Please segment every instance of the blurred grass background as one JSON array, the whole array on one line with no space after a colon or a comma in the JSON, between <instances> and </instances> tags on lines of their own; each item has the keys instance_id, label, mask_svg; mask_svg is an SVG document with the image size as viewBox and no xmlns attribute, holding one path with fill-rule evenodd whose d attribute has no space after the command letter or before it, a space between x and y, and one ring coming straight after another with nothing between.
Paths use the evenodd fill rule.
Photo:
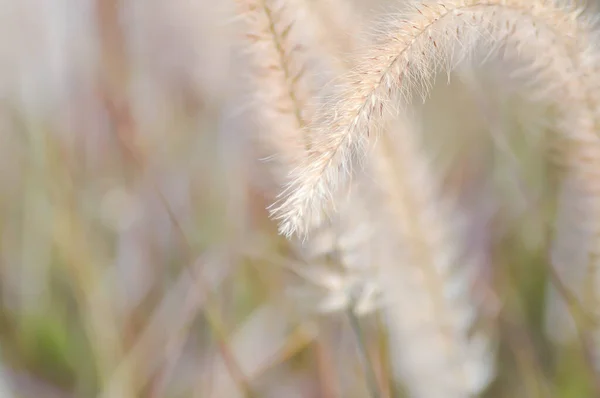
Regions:
<instances>
[{"instance_id":1,"label":"blurred grass background","mask_svg":"<svg viewBox=\"0 0 600 398\"><path fill-rule=\"evenodd\" d=\"M319 315L288 292L299 281L288 269L290 263L303 264L293 246L278 235L265 210L274 193L252 148L257 126L244 109L244 81L233 25L233 2L201 0L1 0L0 5L0 99L0 396L9 398L62 397L225 397L368 397L359 349L348 319L341 314ZM558 172L549 163L547 126L522 125L543 111L510 93L490 104L495 120L486 119L473 89L458 76L449 84L437 83L430 100L418 109L427 140L444 177L446 193L456 196L470 218L468 230L475 249L486 259L485 284L490 290L490 317L498 326L497 376L484 397L594 397L599 391L580 341L562 345L552 342L545 330L549 276L549 252L556 209ZM403 397L402 381L393 376L386 330L378 314L360 319L366 342L384 396ZM390 2L354 1L367 21L379 16ZM500 89L481 75L482 91Z\"/></svg>"}]
</instances>

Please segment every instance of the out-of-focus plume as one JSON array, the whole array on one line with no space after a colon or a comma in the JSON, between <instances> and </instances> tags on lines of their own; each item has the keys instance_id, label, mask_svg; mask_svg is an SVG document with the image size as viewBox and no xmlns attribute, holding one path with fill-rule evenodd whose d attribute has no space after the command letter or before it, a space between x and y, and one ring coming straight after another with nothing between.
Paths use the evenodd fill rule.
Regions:
<instances>
[{"instance_id":1,"label":"out-of-focus plume","mask_svg":"<svg viewBox=\"0 0 600 398\"><path fill-rule=\"evenodd\" d=\"M304 25L305 11L301 1L257 1L237 0L238 14L243 23L243 34L248 44L245 51L250 59L251 67L250 80L252 84L252 92L249 98L251 107L258 114L259 142L263 148L260 152L265 154L268 161L274 162L273 171L280 185L290 170L305 157L311 142L310 124L312 120L312 99L316 92L311 51L314 47L310 33Z\"/></svg>"},{"instance_id":2,"label":"out-of-focus plume","mask_svg":"<svg viewBox=\"0 0 600 398\"><path fill-rule=\"evenodd\" d=\"M390 328L393 364L413 397L465 397L482 392L494 374L494 342L488 332L475 328L483 298L476 293L475 285L482 268L465 254L465 237L455 211L440 196L440 192L425 156L415 128L404 121L391 129L392 135L379 142L382 148L372 160L374 184L378 187L375 197L380 204L381 229L376 246L385 254L378 265L384 304L382 308Z\"/></svg>"}]
</instances>

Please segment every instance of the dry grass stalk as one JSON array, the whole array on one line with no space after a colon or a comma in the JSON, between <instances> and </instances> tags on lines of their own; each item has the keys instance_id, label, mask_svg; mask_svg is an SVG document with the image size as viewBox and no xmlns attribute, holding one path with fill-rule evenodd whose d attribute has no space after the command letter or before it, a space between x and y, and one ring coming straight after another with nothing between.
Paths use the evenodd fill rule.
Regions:
<instances>
[{"instance_id":1,"label":"dry grass stalk","mask_svg":"<svg viewBox=\"0 0 600 398\"><path fill-rule=\"evenodd\" d=\"M292 172L289 183L280 200L272 210L273 217L280 221L280 232L288 236L296 233L304 238L312 225L319 224L334 206L335 196L350 179L358 159L365 156L369 136L383 116L408 103L413 93L418 91L425 97L432 78L439 69L449 71L460 61L471 55L474 49L484 45L493 53L500 48L518 53L520 61L528 65L522 71L535 75L532 86L534 95L552 101L560 100L564 112L578 120L569 120L569 129L561 131L571 140L588 141L585 137L574 137L571 130L583 135L590 130L589 120L592 116L588 113L588 122L581 120L585 117L587 88L582 79L587 71L585 60L591 46L589 25L579 17L577 10L566 10L546 1L539 1L526 5L516 0L459 0L417 5L413 14L392 19L389 27L381 35L373 49L363 56L358 67L345 80L337 97L324 109L315 127L314 140L307 158Z\"/></svg>"},{"instance_id":2,"label":"dry grass stalk","mask_svg":"<svg viewBox=\"0 0 600 398\"><path fill-rule=\"evenodd\" d=\"M363 256L359 257L363 267L376 267L370 272L380 276L383 281L373 283L374 288L368 291L376 292L377 302L385 304L382 309L388 316L391 327L390 339L400 347L400 355L391 355L408 389L416 396L432 396L446 393L454 387L459 397L480 390L487 385L493 374L493 353L488 336L478 332L474 340L470 334L473 319L477 317L476 299L472 294L472 286L477 270L473 262L459 263L460 239L454 239L450 232L456 227L440 202L433 176L427 168L427 157L417 142L417 132L407 120L398 121L385 132L393 136L382 135L372 154L373 161L368 174L377 184L380 194L374 202L359 194L361 189L372 190L372 184L354 184L350 197L354 203L342 205L336 220L348 218L362 221L362 226L369 225L372 231L362 238ZM327 1L320 5L320 18L324 21L336 21L327 25L332 32L325 31L324 40L330 38L329 48L336 49L340 59L344 60L344 52L357 54L359 30L351 24L358 19L353 18L347 2ZM389 286L384 280L405 281L402 290L412 291L411 304L417 295L424 304L419 317L415 317L415 309L404 305L406 294L400 294L399 285ZM381 258L368 252L365 248L397 253L397 244L402 247L402 261ZM372 213L382 208L383 218L378 222L374 222ZM344 10L343 16L335 16L330 13L337 5ZM450 286L460 286L453 296L448 294ZM350 67L356 60L346 56L345 65ZM388 234L377 234L374 229L384 229ZM466 318L454 315L469 313L464 323L459 323ZM358 251L354 246L349 253ZM322 230L316 235L322 238ZM422 281L416 275L425 276Z\"/></svg>"},{"instance_id":3,"label":"dry grass stalk","mask_svg":"<svg viewBox=\"0 0 600 398\"><path fill-rule=\"evenodd\" d=\"M323 216L337 205L339 188L347 185L357 161L365 155L368 137L377 129L385 114L392 113L398 105L408 105L415 90L426 97L431 79L440 69L449 71L462 60L472 55L475 49L486 48L490 54L503 51L506 58L520 62L524 66L514 71L532 78L527 88L533 98L556 105L560 113L559 131L567 145L562 158L576 184L578 193L584 204L579 213L589 220L579 218L574 229L584 227L589 244L583 250L589 269L586 274L591 280L586 301L592 309L597 299L597 265L593 264L597 239L600 234L597 227L600 209L595 205L597 190L594 183L600 157L595 104L599 103L590 88L597 86L593 78L595 55L592 46L593 29L576 7L561 8L548 1L538 1L529 5L517 0L463 0L417 5L413 14L403 18L393 19L373 50L360 59L357 67L342 85L341 94L326 106L315 125L313 139L307 157L292 173L290 182L272 213L280 222L280 232L288 236L295 233L305 238L311 227L323 223ZM376 149L375 157L379 159L378 177L384 176L392 158ZM443 292L444 277L433 272L428 279L437 282L438 286L430 286L429 293ZM391 190L396 202L405 205L411 191ZM438 307L448 302L442 297L433 300L439 317L446 312ZM420 253L440 252L437 243L430 242L431 248ZM421 259L415 262L421 265L436 264L434 260ZM417 221L409 230L413 233L419 229ZM478 352L480 359L488 354L488 349ZM398 220L413 213L406 210ZM462 394L471 382L465 381ZM387 178L391 187L395 179ZM417 236L426 237L428 232ZM419 205L411 208L418 211Z\"/></svg>"},{"instance_id":4,"label":"dry grass stalk","mask_svg":"<svg viewBox=\"0 0 600 398\"><path fill-rule=\"evenodd\" d=\"M304 239L313 225L319 225L335 206L340 190L348 185L358 161L365 156L369 139L385 115L409 104L415 91L426 97L432 79L439 70L449 71L462 60L471 56L475 49L488 49L490 55L500 53L512 63L516 61L522 65L512 73L530 78L525 90L531 98L551 104L559 110L558 130L565 145L561 155L570 178L575 181L580 216L568 230L583 229L591 244L584 248L588 288L579 287L579 291L586 291L586 307L596 308L598 288L597 284L596 243L600 234L598 221L600 210L596 205L598 193L596 184L600 158L600 144L597 133L596 56L593 25L582 15L582 10L574 6L561 7L550 1L525 2L518 0L459 0L415 5L413 15L391 18L390 26L381 33L374 48L359 60L358 66L341 86L340 94L324 107L314 128L314 139L306 159L292 173L288 184L272 211L273 216L280 221L280 232L287 236L296 233Z\"/></svg>"},{"instance_id":5,"label":"dry grass stalk","mask_svg":"<svg viewBox=\"0 0 600 398\"><path fill-rule=\"evenodd\" d=\"M356 190L346 199L338 203L339 211L334 220L316 231L305 251L308 261L313 263L323 256L332 256L344 269L331 272L314 266L297 271L329 293L317 306L321 311L338 311L349 306L359 313L370 311L381 303L381 293L390 300L384 310L397 327L391 337L402 345L402 354L398 359L404 373L403 379L411 391L420 396L429 396L426 391L445 391L455 387L459 396L483 389L493 373L492 354L487 337L478 332L477 339L471 339L470 330L477 311L470 290L474 275L473 267L466 266L456 269L456 258L448 251L457 251L446 230L446 217L434 218L442 212L435 193L427 190L435 185L427 169L412 176L406 174L422 170L427 161L423 152L414 144L412 126L405 122L397 130L401 131L404 145L394 145L395 150L386 152L390 145L398 144L385 139L374 148L375 167L370 170L374 179L380 183L381 195L375 204L358 193L362 189L373 189L366 181L352 185ZM358 32L338 46L342 31L353 32L350 27L345 30L340 26L355 18L348 14L351 10L345 6L346 14L340 19L329 14L333 2L328 2L320 6L314 18L323 21L337 20L337 24L314 23L320 30L322 39L332 59L341 61L333 66L342 74L355 60L344 55L344 50L356 53ZM403 307L396 286L391 287L372 279L379 273L383 279L413 281L408 288L423 299L428 321L415 319L413 309ZM395 261L384 261L372 252L376 246L388 252L396 252L397 245L401 245L404 253L402 264ZM385 203L385 215L380 222L373 222L372 210L380 208L379 202ZM425 350L428 354L422 366L415 367L414 363ZM451 286L461 285L456 297L447 294ZM415 274L424 273L426 282L415 281ZM385 236L373 232L383 227L389 234ZM419 338L418 329L428 330L424 338ZM471 314L465 321L464 313ZM454 385L453 379L462 381ZM432 377L441 382L431 382Z\"/></svg>"},{"instance_id":6,"label":"dry grass stalk","mask_svg":"<svg viewBox=\"0 0 600 398\"><path fill-rule=\"evenodd\" d=\"M315 120L307 105L312 92L301 55L296 50L301 40L293 36L294 28L283 16L298 3L239 2L250 27L248 37L253 44L251 51L257 60L257 73L263 116L269 129L270 145L287 166L300 165L292 171L292 180L272 213L281 221L280 231L287 236L297 233L304 238L312 227L322 225L322 215L340 202L339 187L346 185L357 160L364 156L368 136L377 129L385 114L410 103L411 95L416 91L426 97L432 77L441 69L448 72L477 49L487 49L490 55L500 51L511 62L515 59L524 66L514 72L536 77L528 86L533 97L552 104L561 97L573 99L570 105L558 104L561 112L561 132L569 145L562 155L583 190L582 197L594 197L589 170L583 159L600 159L592 108L595 99L585 88L585 78L590 76L590 27L580 18L577 11L558 8L549 2L538 1L531 8L516 0L464 0L417 5L413 14L405 18L392 18L388 27L378 38L374 49L358 60L344 57L344 53L357 48L354 40L340 41L339 33L319 52L339 62L333 69L343 72L348 65L357 65L342 84L341 94L325 106ZM476 310L468 298L473 276L473 266L464 266L460 278L449 271L454 266L456 253L447 253L451 243L446 229L453 224L429 215L442 211L434 193L418 196L419 189L434 185L427 171L420 173L417 183L402 173L402 167L414 173L423 161L418 148L408 145L398 153L385 153L385 148L375 146L375 177L381 180L387 201L405 248L406 262L425 274L421 292L431 303L432 322L437 324L443 353L434 374L454 374L446 368L456 360L463 361L461 377L453 377L458 397L481 389L487 382L491 373L489 341L481 335L475 341L469 338L470 321L456 324L456 320L472 319ZM357 299L356 294L368 285L353 278L348 279L324 272L304 270L305 276L331 293L319 306L323 310L339 310ZM337 261L347 266L342 256L355 253L362 262L370 261L364 250L338 246L338 240L353 229L336 220L339 228L325 226L319 232L321 246L325 235L327 256L339 250L342 255ZM446 285L463 284L460 299L445 297ZM339 217L359 218L355 202L344 205ZM419 381L427 372L414 371L411 377L416 391L428 384ZM329 36L323 22L312 24L320 29L321 39ZM428 386L445 392L449 385L437 383ZM332 18L321 10L317 15L324 21ZM454 311L472 316L451 316ZM477 369L485 369L484 374L474 375ZM410 141L409 134L403 134L404 142ZM473 352L472 342L480 343ZM363 237L365 245L372 237ZM316 261L313 252L308 261ZM569 133L574 126L578 134ZM571 104L579 104L581 111Z\"/></svg>"}]
</instances>

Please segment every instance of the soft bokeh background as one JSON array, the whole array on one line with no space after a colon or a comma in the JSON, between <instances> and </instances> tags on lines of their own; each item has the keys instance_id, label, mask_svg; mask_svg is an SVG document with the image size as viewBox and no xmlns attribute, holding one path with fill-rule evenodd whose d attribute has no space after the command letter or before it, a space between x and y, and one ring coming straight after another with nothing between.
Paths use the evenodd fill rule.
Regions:
<instances>
[{"instance_id":1,"label":"soft bokeh background","mask_svg":"<svg viewBox=\"0 0 600 398\"><path fill-rule=\"evenodd\" d=\"M241 397L368 397L361 351L345 314L317 314L309 301L296 294L303 282L289 269L308 261L280 236L265 209L273 196L273 186L254 149L257 125L247 107L245 66L231 0L0 0L0 366L0 398ZM497 375L484 397L595 397L593 372L579 340L559 345L546 330L560 327L546 318L551 301L548 260L558 197L557 172L550 164L552 144L548 138L544 112L495 80L493 68L471 73L458 72L450 84L440 78L428 102L416 108L425 137L444 182L445 192L456 198L467 219L467 241L483 260L482 283L489 292L485 313L498 344ZM394 375L388 330L377 312L360 319L366 347L384 396L402 397L404 381ZM369 24L385 12L391 1L354 0L357 12Z\"/></svg>"}]
</instances>

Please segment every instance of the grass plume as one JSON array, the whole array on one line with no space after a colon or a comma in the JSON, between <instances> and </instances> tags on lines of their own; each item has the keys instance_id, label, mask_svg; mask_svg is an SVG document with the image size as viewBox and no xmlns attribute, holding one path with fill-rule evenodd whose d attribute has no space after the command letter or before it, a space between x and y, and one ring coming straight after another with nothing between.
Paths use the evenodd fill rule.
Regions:
<instances>
[{"instance_id":1,"label":"grass plume","mask_svg":"<svg viewBox=\"0 0 600 398\"><path fill-rule=\"evenodd\" d=\"M470 56L478 45L485 43L492 51L504 46L513 48L521 57L538 88L535 92L546 97L551 93L551 98L562 98L566 95L574 102L588 111L588 119L593 116L585 100L585 93L588 89L583 79L586 71L583 59L593 42L589 41L589 26L578 18L578 11L556 7L550 1L537 1L529 6L518 0L453 0L416 5L413 14L392 19L380 34L373 48L360 58L359 64L341 85L340 94L324 107L314 129L314 139L307 157L292 172L286 189L282 192L280 201L273 207L272 216L280 222L280 232L288 237L295 233L304 238L309 231L309 226L319 223L332 209L335 196L349 181L359 160L365 156L369 139L382 117L400 106L406 105L415 91L426 97L432 79L440 70L449 71L460 61ZM586 131L585 121L562 132L572 138L571 130ZM581 115L581 111L572 105L566 114Z\"/></svg>"}]
</instances>

